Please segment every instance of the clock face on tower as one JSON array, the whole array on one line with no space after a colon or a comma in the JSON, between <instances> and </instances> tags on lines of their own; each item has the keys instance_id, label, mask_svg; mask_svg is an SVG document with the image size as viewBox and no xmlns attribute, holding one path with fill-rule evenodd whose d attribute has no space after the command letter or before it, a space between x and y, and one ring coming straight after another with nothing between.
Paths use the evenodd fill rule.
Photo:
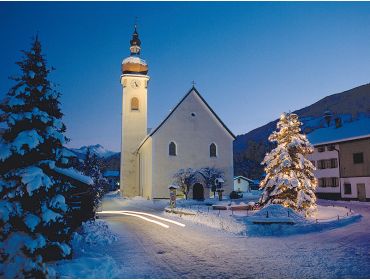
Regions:
<instances>
[{"instance_id":1,"label":"clock face on tower","mask_svg":"<svg viewBox=\"0 0 370 280\"><path fill-rule=\"evenodd\" d=\"M140 81L135 79L131 81L131 87L134 88L139 88L141 83L140 82Z\"/></svg>"}]
</instances>

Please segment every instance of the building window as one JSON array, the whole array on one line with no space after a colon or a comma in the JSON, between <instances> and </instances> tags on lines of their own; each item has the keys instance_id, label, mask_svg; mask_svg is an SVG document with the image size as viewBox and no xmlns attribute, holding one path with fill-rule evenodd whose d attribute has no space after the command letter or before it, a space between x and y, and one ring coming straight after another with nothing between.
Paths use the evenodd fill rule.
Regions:
<instances>
[{"instance_id":1,"label":"building window","mask_svg":"<svg viewBox=\"0 0 370 280\"><path fill-rule=\"evenodd\" d=\"M319 151L320 153L325 151L325 146L320 146L316 149L318 149L318 153Z\"/></svg>"},{"instance_id":2,"label":"building window","mask_svg":"<svg viewBox=\"0 0 370 280\"><path fill-rule=\"evenodd\" d=\"M330 159L330 164L331 168L337 168L338 166L338 162L336 158L332 158L334 159Z\"/></svg>"},{"instance_id":3,"label":"building window","mask_svg":"<svg viewBox=\"0 0 370 280\"><path fill-rule=\"evenodd\" d=\"M213 142L210 146L210 157L216 157L217 155L217 148L215 144Z\"/></svg>"},{"instance_id":4,"label":"building window","mask_svg":"<svg viewBox=\"0 0 370 280\"><path fill-rule=\"evenodd\" d=\"M169 147L169 155L171 156L175 156L177 155L176 150L176 144L174 142L170 142Z\"/></svg>"},{"instance_id":5,"label":"building window","mask_svg":"<svg viewBox=\"0 0 370 280\"><path fill-rule=\"evenodd\" d=\"M318 179L319 187L323 188L326 187L326 182L325 178L320 178Z\"/></svg>"},{"instance_id":6,"label":"building window","mask_svg":"<svg viewBox=\"0 0 370 280\"><path fill-rule=\"evenodd\" d=\"M326 167L325 160L318 160L317 163L317 168L320 169L325 169Z\"/></svg>"},{"instance_id":7,"label":"building window","mask_svg":"<svg viewBox=\"0 0 370 280\"><path fill-rule=\"evenodd\" d=\"M329 145L328 147L327 145L327 150L330 151L334 151L335 149L335 145Z\"/></svg>"},{"instance_id":8,"label":"building window","mask_svg":"<svg viewBox=\"0 0 370 280\"><path fill-rule=\"evenodd\" d=\"M363 155L362 151L361 153L354 153L353 156L353 163L356 164L360 164L364 162Z\"/></svg>"},{"instance_id":9,"label":"building window","mask_svg":"<svg viewBox=\"0 0 370 280\"><path fill-rule=\"evenodd\" d=\"M136 111L139 110L139 102L138 98L134 97L131 99L131 109L132 111Z\"/></svg>"},{"instance_id":10,"label":"building window","mask_svg":"<svg viewBox=\"0 0 370 280\"><path fill-rule=\"evenodd\" d=\"M344 185L344 194L351 194L352 193L351 188L351 184L347 184L349 183L345 184Z\"/></svg>"},{"instance_id":11,"label":"building window","mask_svg":"<svg viewBox=\"0 0 370 280\"><path fill-rule=\"evenodd\" d=\"M241 179L239 177L237 180L238 184L242 183L241 182Z\"/></svg>"},{"instance_id":12,"label":"building window","mask_svg":"<svg viewBox=\"0 0 370 280\"><path fill-rule=\"evenodd\" d=\"M339 183L338 185L338 181L339 181L337 177L332 177L331 180L331 187L338 187Z\"/></svg>"}]
</instances>

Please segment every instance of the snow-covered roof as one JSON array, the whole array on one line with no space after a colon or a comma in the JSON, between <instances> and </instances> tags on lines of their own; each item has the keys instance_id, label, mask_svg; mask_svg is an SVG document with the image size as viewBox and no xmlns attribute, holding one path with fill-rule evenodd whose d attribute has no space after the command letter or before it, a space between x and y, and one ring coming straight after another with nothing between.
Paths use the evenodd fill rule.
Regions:
<instances>
[{"instance_id":1,"label":"snow-covered roof","mask_svg":"<svg viewBox=\"0 0 370 280\"><path fill-rule=\"evenodd\" d=\"M103 175L103 176L108 177L119 177L120 175L118 170L108 170L104 172Z\"/></svg>"},{"instance_id":2,"label":"snow-covered roof","mask_svg":"<svg viewBox=\"0 0 370 280\"><path fill-rule=\"evenodd\" d=\"M348 141L358 139L366 138L370 137L370 118L360 118L362 119L353 122L343 123L342 127L337 128L335 127L330 127L322 128L318 129L307 135L308 140L315 146L323 144L335 143Z\"/></svg>"},{"instance_id":3,"label":"snow-covered roof","mask_svg":"<svg viewBox=\"0 0 370 280\"><path fill-rule=\"evenodd\" d=\"M200 94L194 86L188 91L188 92L179 102L170 112L167 116L157 127L152 129L150 132L139 145L137 149L138 152L148 138L155 134L159 129L169 118L176 110L185 99L193 92L197 95L210 111L218 121L233 138L234 139L236 138L234 134L231 131L222 121L209 105L205 100Z\"/></svg>"},{"instance_id":4,"label":"snow-covered roof","mask_svg":"<svg viewBox=\"0 0 370 280\"><path fill-rule=\"evenodd\" d=\"M142 59L139 57L133 56L132 56L125 58L122 62L122 64L129 63L141 64L142 65L147 66L147 65L146 61Z\"/></svg>"},{"instance_id":5,"label":"snow-covered roof","mask_svg":"<svg viewBox=\"0 0 370 280\"><path fill-rule=\"evenodd\" d=\"M246 181L250 181L249 182L255 183L255 181L251 179L247 178L243 176L238 176L234 177L234 180L241 179L242 179Z\"/></svg>"},{"instance_id":6,"label":"snow-covered roof","mask_svg":"<svg viewBox=\"0 0 370 280\"><path fill-rule=\"evenodd\" d=\"M74 179L81 182L89 185L93 185L94 184L93 180L90 177L86 176L72 168L64 168L54 167L53 170L58 173Z\"/></svg>"}]
</instances>

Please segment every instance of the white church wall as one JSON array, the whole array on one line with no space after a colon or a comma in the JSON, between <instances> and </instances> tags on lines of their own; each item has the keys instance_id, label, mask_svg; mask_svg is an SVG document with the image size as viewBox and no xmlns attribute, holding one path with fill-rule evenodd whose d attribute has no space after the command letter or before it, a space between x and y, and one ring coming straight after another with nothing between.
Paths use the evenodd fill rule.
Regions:
<instances>
[{"instance_id":1,"label":"white church wall","mask_svg":"<svg viewBox=\"0 0 370 280\"><path fill-rule=\"evenodd\" d=\"M198 169L204 167L214 167L222 169L225 173L225 194L227 195L233 190L233 138L219 122L197 95L193 91L179 106L176 110L159 129L152 137L153 139L153 198L169 198L168 184L171 184L173 175L181 168L193 168ZM177 151L177 156L169 156L169 143L172 141L176 143ZM210 152L209 150L211 143L215 143L217 147L217 157L210 157ZM205 188L204 192L205 197L209 197L209 189Z\"/></svg>"},{"instance_id":2,"label":"white church wall","mask_svg":"<svg viewBox=\"0 0 370 280\"><path fill-rule=\"evenodd\" d=\"M139 170L140 176L139 181L140 189L140 195L144 197L145 198L152 198L152 187L151 189L152 183L152 138L148 138L141 148L139 153L138 158L140 162L139 168L141 169Z\"/></svg>"}]
</instances>

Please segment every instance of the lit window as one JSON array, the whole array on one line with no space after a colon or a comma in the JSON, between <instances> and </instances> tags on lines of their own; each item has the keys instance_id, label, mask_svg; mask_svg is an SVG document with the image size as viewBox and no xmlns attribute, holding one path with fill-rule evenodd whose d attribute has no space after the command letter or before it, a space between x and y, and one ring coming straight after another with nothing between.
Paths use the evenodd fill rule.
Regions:
<instances>
[{"instance_id":1,"label":"lit window","mask_svg":"<svg viewBox=\"0 0 370 280\"><path fill-rule=\"evenodd\" d=\"M217 155L217 148L215 144L213 142L210 146L210 157L216 157Z\"/></svg>"},{"instance_id":2,"label":"lit window","mask_svg":"<svg viewBox=\"0 0 370 280\"><path fill-rule=\"evenodd\" d=\"M172 141L169 145L169 155L171 156L175 156L177 155L176 150L176 144L173 142Z\"/></svg>"},{"instance_id":3,"label":"lit window","mask_svg":"<svg viewBox=\"0 0 370 280\"><path fill-rule=\"evenodd\" d=\"M134 97L131 99L131 110L135 111L138 110L139 110L139 102L138 98Z\"/></svg>"}]
</instances>

